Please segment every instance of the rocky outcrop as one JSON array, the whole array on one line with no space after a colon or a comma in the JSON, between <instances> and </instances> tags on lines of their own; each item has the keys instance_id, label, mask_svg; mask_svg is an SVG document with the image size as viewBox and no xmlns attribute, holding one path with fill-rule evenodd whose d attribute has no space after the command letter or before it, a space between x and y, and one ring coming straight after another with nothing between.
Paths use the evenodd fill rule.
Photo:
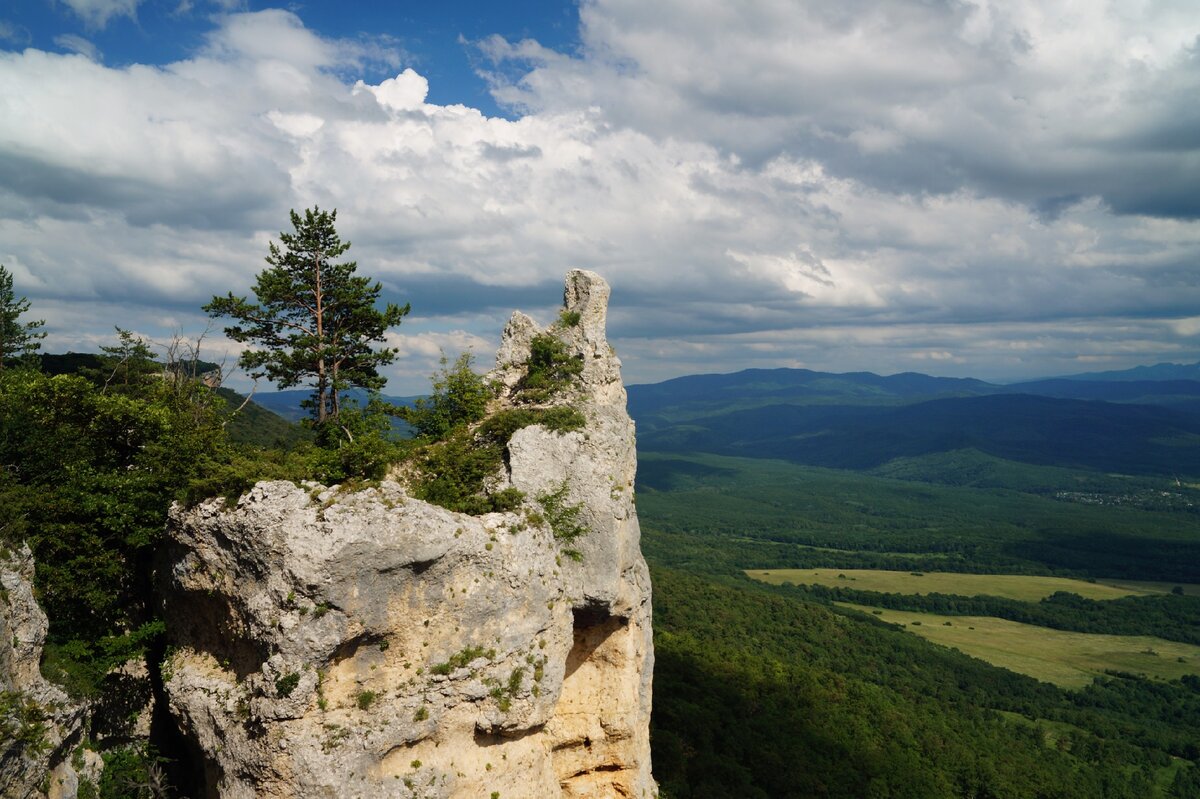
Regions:
<instances>
[{"instance_id":1,"label":"rocky outcrop","mask_svg":"<svg viewBox=\"0 0 1200 799\"><path fill-rule=\"evenodd\" d=\"M204 756L207 795L226 797L653 797L648 737L652 663L649 577L642 558L633 495L635 447L618 360L604 338L608 286L592 272L568 274L564 315L551 330L584 365L570 388L552 401L579 409L587 421L582 429L561 434L533 424L514 433L495 483L524 492L518 511L470 517L416 500L395 480L359 491L309 484L261 483L230 508L216 500L171 514L169 555L161 572L172 649L163 667L171 708ZM518 313L507 326L492 377L505 388L498 406L512 406L539 327ZM568 545L554 533L555 517L566 515L585 531Z\"/></svg>"},{"instance_id":2,"label":"rocky outcrop","mask_svg":"<svg viewBox=\"0 0 1200 799\"><path fill-rule=\"evenodd\" d=\"M24 545L19 551L7 551L0 559L0 796L22 799L37 797L75 797L79 781L76 764L83 770L87 762L95 772L97 757L89 752L85 762L83 751L77 759L68 756L81 739L86 706L71 701L62 689L42 677L39 666L48 628L47 617L35 601L33 590L34 557Z\"/></svg>"}]
</instances>

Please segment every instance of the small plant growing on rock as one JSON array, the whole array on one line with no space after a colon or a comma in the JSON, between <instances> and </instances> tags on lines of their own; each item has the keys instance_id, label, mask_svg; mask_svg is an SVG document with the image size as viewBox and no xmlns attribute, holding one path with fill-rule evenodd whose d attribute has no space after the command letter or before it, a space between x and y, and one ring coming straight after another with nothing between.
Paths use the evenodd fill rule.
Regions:
<instances>
[{"instance_id":1,"label":"small plant growing on rock","mask_svg":"<svg viewBox=\"0 0 1200 799\"><path fill-rule=\"evenodd\" d=\"M567 503L569 485L565 480L558 488L551 492L539 495L537 499L543 510L545 518L549 524L555 538L563 543L570 544L588 531L580 522L579 518L583 505ZM574 560L580 560L582 556L576 549L569 548L563 551Z\"/></svg>"},{"instance_id":2,"label":"small plant growing on rock","mask_svg":"<svg viewBox=\"0 0 1200 799\"><path fill-rule=\"evenodd\" d=\"M351 731L337 724L324 724L323 727L326 733L321 743L322 750L327 753L340 746L350 735Z\"/></svg>"},{"instance_id":3,"label":"small plant growing on rock","mask_svg":"<svg viewBox=\"0 0 1200 799\"><path fill-rule=\"evenodd\" d=\"M276 679L275 685L277 696L284 698L290 696L298 685L300 678L300 674L296 672L291 672Z\"/></svg>"},{"instance_id":4,"label":"small plant growing on rock","mask_svg":"<svg viewBox=\"0 0 1200 799\"><path fill-rule=\"evenodd\" d=\"M496 654L495 649L486 649L476 646L472 646L463 649L453 655L444 663L433 666L429 671L434 674L447 675L457 669L465 667L478 658L483 657L490 660L495 658Z\"/></svg>"},{"instance_id":5,"label":"small plant growing on rock","mask_svg":"<svg viewBox=\"0 0 1200 799\"><path fill-rule=\"evenodd\" d=\"M544 333L532 337L530 344L530 353L526 373L515 387L521 400L531 403L545 402L564 390L583 370L582 356L569 354L565 342L553 335Z\"/></svg>"},{"instance_id":6,"label":"small plant growing on rock","mask_svg":"<svg viewBox=\"0 0 1200 799\"><path fill-rule=\"evenodd\" d=\"M524 675L524 667L517 667L510 675L506 685L493 681L491 683L492 687L489 695L496 700L498 709L502 712L508 712L511 708L512 700L520 690Z\"/></svg>"},{"instance_id":7,"label":"small plant growing on rock","mask_svg":"<svg viewBox=\"0 0 1200 799\"><path fill-rule=\"evenodd\" d=\"M356 706L361 710L366 711L373 705L378 698L378 693L370 690L360 690L355 698Z\"/></svg>"},{"instance_id":8,"label":"small plant growing on rock","mask_svg":"<svg viewBox=\"0 0 1200 799\"><path fill-rule=\"evenodd\" d=\"M12 744L14 749L28 757L37 757L51 747L47 738L48 727L46 723L51 717L49 710L19 691L2 691L0 695L0 739L4 740L6 747Z\"/></svg>"}]
</instances>

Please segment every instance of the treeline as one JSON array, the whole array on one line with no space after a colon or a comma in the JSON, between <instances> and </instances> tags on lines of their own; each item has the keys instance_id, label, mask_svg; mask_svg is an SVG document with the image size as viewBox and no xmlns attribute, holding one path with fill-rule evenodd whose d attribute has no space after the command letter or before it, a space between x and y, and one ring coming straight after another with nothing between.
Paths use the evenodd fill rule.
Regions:
<instances>
[{"instance_id":1,"label":"treeline","mask_svg":"<svg viewBox=\"0 0 1200 799\"><path fill-rule=\"evenodd\" d=\"M1177 682L1158 690L1139 680L1115 680L1074 696L1047 684L988 665L869 620L858 620L769 588L654 568L656 653L655 702L652 735L656 776L669 799L708 797L1062 797L1067 798L1185 796L1194 766L1180 770L1179 788L1162 791L1155 783L1177 757L1194 758L1195 686ZM1137 708L1142 690L1166 691L1159 703ZM1057 721L1060 729L1051 736L1046 720ZM1172 702L1182 708L1176 718L1169 715Z\"/></svg>"},{"instance_id":2,"label":"treeline","mask_svg":"<svg viewBox=\"0 0 1200 799\"><path fill-rule=\"evenodd\" d=\"M1175 594L1124 597L1107 600L1091 600L1073 593L1060 591L1035 603L990 596L965 596L936 593L910 594L876 592L840 586L809 585L795 586L786 583L783 587L805 597L825 602L845 602L897 610L964 616L991 616L1017 622L1066 631L1120 635L1149 635L1180 642L1200 645L1200 597Z\"/></svg>"}]
</instances>

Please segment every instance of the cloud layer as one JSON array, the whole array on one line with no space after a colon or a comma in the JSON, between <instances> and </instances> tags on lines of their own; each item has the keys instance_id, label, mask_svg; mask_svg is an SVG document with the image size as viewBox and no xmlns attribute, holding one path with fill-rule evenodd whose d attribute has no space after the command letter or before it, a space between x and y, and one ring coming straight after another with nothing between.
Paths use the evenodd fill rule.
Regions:
<instances>
[{"instance_id":1,"label":"cloud layer","mask_svg":"<svg viewBox=\"0 0 1200 799\"><path fill-rule=\"evenodd\" d=\"M508 311L517 306L549 316L565 268L580 266L601 271L615 288L611 326L632 381L766 364L1013 377L1200 357L1200 115L1194 102L1200 80L1200 14L1187 4L1008 2L703 3L594 0L581 5L581 52L569 55L499 38L478 43L496 97L515 111L512 120L427 102L428 85L388 40L325 39L288 11L224 15L192 59L167 65L111 68L78 54L0 51L0 257L50 326L52 349L85 348L109 335L113 320L153 336L204 326L198 307L215 293L247 291L290 207L334 207L360 267L414 309L396 341L405 353L390 391L419 392L438 354L471 347L485 359ZM395 77L374 85L353 78L364 63L395 63Z\"/></svg>"}]
</instances>

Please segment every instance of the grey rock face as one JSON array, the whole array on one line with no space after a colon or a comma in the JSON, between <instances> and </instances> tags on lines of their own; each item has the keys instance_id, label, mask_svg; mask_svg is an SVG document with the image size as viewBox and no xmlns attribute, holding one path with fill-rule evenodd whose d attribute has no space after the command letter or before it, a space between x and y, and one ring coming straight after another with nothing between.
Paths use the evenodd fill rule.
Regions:
<instances>
[{"instance_id":1,"label":"grey rock face","mask_svg":"<svg viewBox=\"0 0 1200 799\"><path fill-rule=\"evenodd\" d=\"M355 492L311 484L261 483L230 509L217 500L171 514L169 558L161 571L168 623L175 646L164 667L171 709L206 756L210 795L225 797L654 797L648 736L652 665L649 575L641 555L633 494L635 446L617 359L604 338L608 287L596 274L577 270L567 275L566 306L580 321L552 329L585 364L578 382L553 402L573 405L588 419L582 430L561 434L533 425L514 434L498 485L519 488L528 498L519 512L468 516L415 500L398 481ZM507 326L493 377L506 388L499 405L511 405L537 326L519 313ZM555 537L538 498L557 492L579 511L586 533L566 547Z\"/></svg>"},{"instance_id":2,"label":"grey rock face","mask_svg":"<svg viewBox=\"0 0 1200 799\"><path fill-rule=\"evenodd\" d=\"M74 797L79 778L70 763L69 753L81 737L86 707L71 701L63 690L41 676L39 665L48 629L47 617L36 602L33 593L33 557L27 546L0 559L0 696L0 796L24 799L35 797Z\"/></svg>"}]
</instances>

